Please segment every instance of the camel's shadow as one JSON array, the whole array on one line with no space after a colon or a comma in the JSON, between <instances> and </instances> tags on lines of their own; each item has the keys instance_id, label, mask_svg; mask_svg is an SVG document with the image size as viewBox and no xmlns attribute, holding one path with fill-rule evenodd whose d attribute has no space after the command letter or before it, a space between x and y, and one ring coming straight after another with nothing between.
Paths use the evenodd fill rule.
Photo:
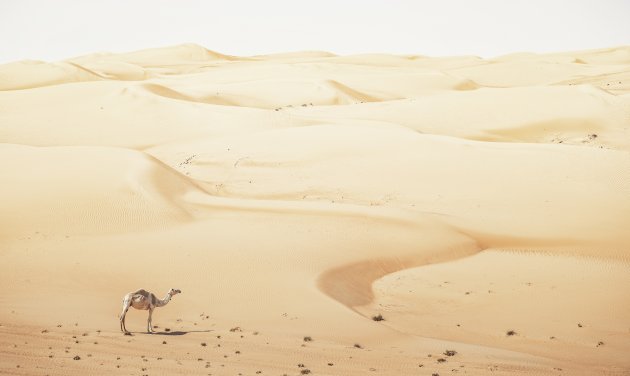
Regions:
<instances>
[{"instance_id":1,"label":"camel's shadow","mask_svg":"<svg viewBox=\"0 0 630 376\"><path fill-rule=\"evenodd\" d=\"M124 334L128 336L143 335L153 335L174 336L180 336L185 335L191 333L206 333L214 331L212 330L193 330L185 331L181 330L183 331L163 331L148 333L150 332L129 332Z\"/></svg>"},{"instance_id":2,"label":"camel's shadow","mask_svg":"<svg viewBox=\"0 0 630 376\"><path fill-rule=\"evenodd\" d=\"M150 333L143 333L141 334L154 335L175 336L179 336L188 334L189 333L207 333L213 331L211 330L190 330L188 331L162 331Z\"/></svg>"}]
</instances>

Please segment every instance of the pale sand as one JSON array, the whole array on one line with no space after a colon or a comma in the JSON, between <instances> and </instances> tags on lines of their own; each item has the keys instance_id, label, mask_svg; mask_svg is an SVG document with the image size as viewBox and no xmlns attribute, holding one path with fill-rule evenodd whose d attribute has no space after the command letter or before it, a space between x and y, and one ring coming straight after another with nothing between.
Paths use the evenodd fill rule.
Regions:
<instances>
[{"instance_id":1,"label":"pale sand","mask_svg":"<svg viewBox=\"0 0 630 376\"><path fill-rule=\"evenodd\" d=\"M471 56L442 58L379 55L337 56L323 52L290 53L242 58L215 53L193 44L121 54L95 54L55 63L17 62L0 66L0 374L27 375L142 374L283 375L316 374L337 375L410 375L455 374L480 375L626 375L630 373L630 116L630 47L542 55L516 54L486 60ZM120 334L118 318L124 293L143 287L162 297L171 286L183 292L153 314L159 335L143 334L148 313L132 310L126 317L132 337Z\"/></svg>"}]
</instances>

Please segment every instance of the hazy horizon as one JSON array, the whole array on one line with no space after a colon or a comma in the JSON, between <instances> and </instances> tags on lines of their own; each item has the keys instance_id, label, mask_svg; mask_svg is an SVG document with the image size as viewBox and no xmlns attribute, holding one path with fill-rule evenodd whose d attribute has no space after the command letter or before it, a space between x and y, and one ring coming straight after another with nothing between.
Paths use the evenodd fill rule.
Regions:
<instances>
[{"instance_id":1,"label":"hazy horizon","mask_svg":"<svg viewBox=\"0 0 630 376\"><path fill-rule=\"evenodd\" d=\"M52 61L98 52L121 52L189 43L198 44L217 52L243 56L305 50L320 50L342 55L372 52L437 56L468 55L490 57L519 52L541 53L613 47L630 44L630 24L624 19L630 12L630 1L608 0L601 2L556 0L551 1L508 2L499 0L465 1L350 1L338 2L326 0L314 4L274 0L264 2L234 1L229 3L193 0L175 2L167 0L138 0L131 2L117 0L105 2L68 0L54 1L26 0L0 3L0 33L6 36L0 54L0 63L28 59Z\"/></svg>"}]
</instances>

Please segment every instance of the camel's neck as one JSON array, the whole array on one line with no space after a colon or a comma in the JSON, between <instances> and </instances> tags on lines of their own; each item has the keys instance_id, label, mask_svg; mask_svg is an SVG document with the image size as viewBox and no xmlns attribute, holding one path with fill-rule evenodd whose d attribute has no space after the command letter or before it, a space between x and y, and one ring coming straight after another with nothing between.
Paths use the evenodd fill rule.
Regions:
<instances>
[{"instance_id":1,"label":"camel's neck","mask_svg":"<svg viewBox=\"0 0 630 376\"><path fill-rule=\"evenodd\" d=\"M168 304L171 299L172 295L169 293L167 293L166 297L162 300L158 299L156 305L156 307L161 307L166 305L167 304Z\"/></svg>"}]
</instances>

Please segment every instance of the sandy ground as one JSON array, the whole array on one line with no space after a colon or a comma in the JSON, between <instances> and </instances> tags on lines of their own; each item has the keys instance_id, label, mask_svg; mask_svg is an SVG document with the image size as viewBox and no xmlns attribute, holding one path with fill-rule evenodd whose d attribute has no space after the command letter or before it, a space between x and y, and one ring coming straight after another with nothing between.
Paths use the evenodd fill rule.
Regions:
<instances>
[{"instance_id":1,"label":"sandy ground","mask_svg":"<svg viewBox=\"0 0 630 376\"><path fill-rule=\"evenodd\" d=\"M368 55L338 56L319 51L248 57L225 56L192 44L120 54L95 54L57 62L21 61L0 66L0 373L8 375L83 375L87 374L328 375L626 375L630 374L630 127L630 47L541 55L523 53L493 58ZM122 296L142 287L161 297L172 287L183 291L154 313L155 334L145 334L147 311L131 310L127 316L128 337L119 331Z\"/></svg>"}]
</instances>

